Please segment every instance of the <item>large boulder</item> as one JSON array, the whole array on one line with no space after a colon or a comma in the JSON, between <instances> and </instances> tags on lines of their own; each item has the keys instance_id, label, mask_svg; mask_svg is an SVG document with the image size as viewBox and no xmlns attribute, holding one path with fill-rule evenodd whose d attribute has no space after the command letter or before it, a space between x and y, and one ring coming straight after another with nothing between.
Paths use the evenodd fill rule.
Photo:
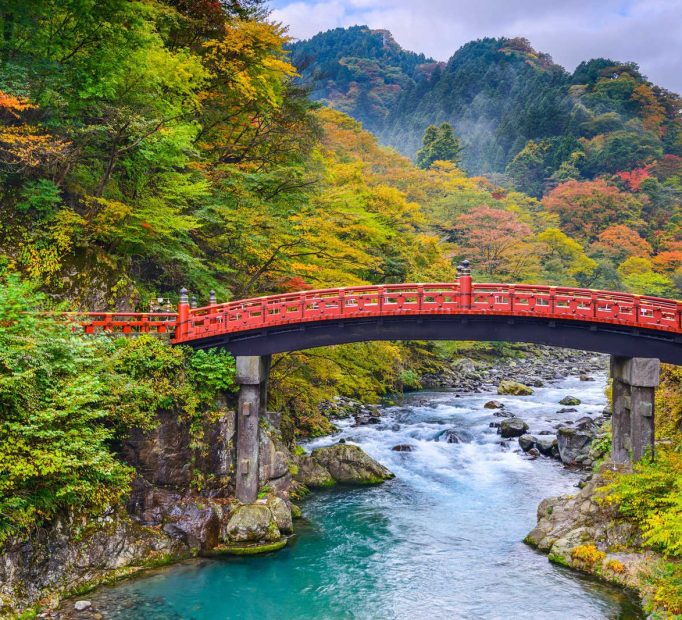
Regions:
<instances>
[{"instance_id":1,"label":"large boulder","mask_svg":"<svg viewBox=\"0 0 682 620\"><path fill-rule=\"evenodd\" d=\"M574 396L569 395L562 398L559 402L559 404L572 407L576 406L581 404L581 400Z\"/></svg>"},{"instance_id":2,"label":"large boulder","mask_svg":"<svg viewBox=\"0 0 682 620\"><path fill-rule=\"evenodd\" d=\"M317 449L312 452L311 457L329 472L334 480L343 484L375 484L393 478L394 474L368 455L360 447L350 444L338 444Z\"/></svg>"},{"instance_id":3,"label":"large boulder","mask_svg":"<svg viewBox=\"0 0 682 620\"><path fill-rule=\"evenodd\" d=\"M500 424L500 433L502 437L506 438L519 437L525 434L529 427L526 422L519 418L510 418L508 419L504 419Z\"/></svg>"},{"instance_id":4,"label":"large boulder","mask_svg":"<svg viewBox=\"0 0 682 620\"><path fill-rule=\"evenodd\" d=\"M502 380L498 386L497 393L501 395L531 395L535 392L532 388L518 382L509 380Z\"/></svg>"},{"instance_id":5,"label":"large boulder","mask_svg":"<svg viewBox=\"0 0 682 620\"><path fill-rule=\"evenodd\" d=\"M558 447L559 454L562 462L569 465L592 465L592 460L590 457L590 450L591 444L596 436L598 428L591 418L585 417L579 420L572 426L566 426L559 428L557 433Z\"/></svg>"},{"instance_id":6,"label":"large boulder","mask_svg":"<svg viewBox=\"0 0 682 620\"><path fill-rule=\"evenodd\" d=\"M223 537L235 542L254 542L279 540L280 532L272 512L267 504L248 504L238 507L226 525Z\"/></svg>"},{"instance_id":7,"label":"large boulder","mask_svg":"<svg viewBox=\"0 0 682 620\"><path fill-rule=\"evenodd\" d=\"M311 489L334 486L336 482L328 470L317 461L310 456L304 455L295 458L295 472L294 479L300 483Z\"/></svg>"}]
</instances>

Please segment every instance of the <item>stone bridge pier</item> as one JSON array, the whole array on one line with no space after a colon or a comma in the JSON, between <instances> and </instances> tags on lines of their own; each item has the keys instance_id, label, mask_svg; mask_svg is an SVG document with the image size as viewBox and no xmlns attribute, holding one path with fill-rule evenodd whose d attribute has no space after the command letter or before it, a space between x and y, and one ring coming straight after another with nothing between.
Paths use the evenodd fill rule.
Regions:
<instances>
[{"instance_id":1,"label":"stone bridge pier","mask_svg":"<svg viewBox=\"0 0 682 620\"><path fill-rule=\"evenodd\" d=\"M613 409L612 426L612 460L616 463L625 463L641 460L649 452L651 458L654 458L654 419L655 391L659 384L660 360L653 358L625 357L611 356L612 398Z\"/></svg>"},{"instance_id":2,"label":"stone bridge pier","mask_svg":"<svg viewBox=\"0 0 682 620\"><path fill-rule=\"evenodd\" d=\"M261 416L265 414L267 405L267 388L271 358L270 356L236 356L236 382L239 386L237 418L236 476L236 499L245 504L255 503L258 493L259 451L259 423Z\"/></svg>"}]
</instances>

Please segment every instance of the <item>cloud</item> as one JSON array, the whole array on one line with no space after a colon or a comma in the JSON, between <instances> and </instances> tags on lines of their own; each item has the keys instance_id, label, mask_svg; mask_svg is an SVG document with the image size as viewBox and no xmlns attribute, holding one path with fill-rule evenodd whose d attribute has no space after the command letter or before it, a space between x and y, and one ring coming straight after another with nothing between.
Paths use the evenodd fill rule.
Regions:
<instances>
[{"instance_id":1,"label":"cloud","mask_svg":"<svg viewBox=\"0 0 682 620\"><path fill-rule=\"evenodd\" d=\"M487 36L525 36L539 50L551 54L556 61L571 70L581 61L596 57L608 57L619 60L637 62L651 81L677 92L682 92L682 0L480 0L328 0L276 0L272 2L274 19L289 25L292 37L304 39L331 28L361 24L390 30L403 47L446 61L465 42Z\"/></svg>"}]
</instances>

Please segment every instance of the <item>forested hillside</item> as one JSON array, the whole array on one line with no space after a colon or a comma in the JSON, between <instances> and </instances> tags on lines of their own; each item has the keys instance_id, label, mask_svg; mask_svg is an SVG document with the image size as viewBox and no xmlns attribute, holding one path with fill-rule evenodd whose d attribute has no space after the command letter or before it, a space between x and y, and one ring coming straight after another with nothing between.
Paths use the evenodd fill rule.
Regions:
<instances>
[{"instance_id":1,"label":"forested hillside","mask_svg":"<svg viewBox=\"0 0 682 620\"><path fill-rule=\"evenodd\" d=\"M463 142L462 164L469 174L495 174L497 181L538 197L556 184L569 179L589 179L641 167L668 154L682 156L680 97L647 81L635 63L600 58L582 62L572 74L535 49L524 39L483 39L463 45L444 66L432 63L423 66L422 58L400 49L386 33L357 27L346 30L334 30L293 45L292 61L302 72L301 82L311 89L312 96L344 110L360 120L384 142L413 157L428 125L450 122ZM383 60L384 70L362 69L379 58ZM318 60L324 62L323 69L311 70Z\"/></svg>"}]
</instances>

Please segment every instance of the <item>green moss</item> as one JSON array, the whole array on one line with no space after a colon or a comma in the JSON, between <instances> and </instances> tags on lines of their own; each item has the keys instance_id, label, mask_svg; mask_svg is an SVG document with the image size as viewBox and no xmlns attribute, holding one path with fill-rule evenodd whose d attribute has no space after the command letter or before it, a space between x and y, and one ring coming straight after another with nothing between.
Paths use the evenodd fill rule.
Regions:
<instances>
[{"instance_id":1,"label":"green moss","mask_svg":"<svg viewBox=\"0 0 682 620\"><path fill-rule=\"evenodd\" d=\"M253 555L277 551L286 546L288 539L284 538L274 542L260 544L240 545L236 544L230 545L221 545L203 553L203 555L211 557L226 555L237 555L241 556L248 555Z\"/></svg>"},{"instance_id":2,"label":"green moss","mask_svg":"<svg viewBox=\"0 0 682 620\"><path fill-rule=\"evenodd\" d=\"M292 503L291 506L291 510L292 518L294 519L298 519L302 517L302 511L300 507Z\"/></svg>"},{"instance_id":3,"label":"green moss","mask_svg":"<svg viewBox=\"0 0 682 620\"><path fill-rule=\"evenodd\" d=\"M563 556L559 554L555 553L550 553L548 556L548 560L553 563L563 566L570 567L568 560Z\"/></svg>"}]
</instances>

